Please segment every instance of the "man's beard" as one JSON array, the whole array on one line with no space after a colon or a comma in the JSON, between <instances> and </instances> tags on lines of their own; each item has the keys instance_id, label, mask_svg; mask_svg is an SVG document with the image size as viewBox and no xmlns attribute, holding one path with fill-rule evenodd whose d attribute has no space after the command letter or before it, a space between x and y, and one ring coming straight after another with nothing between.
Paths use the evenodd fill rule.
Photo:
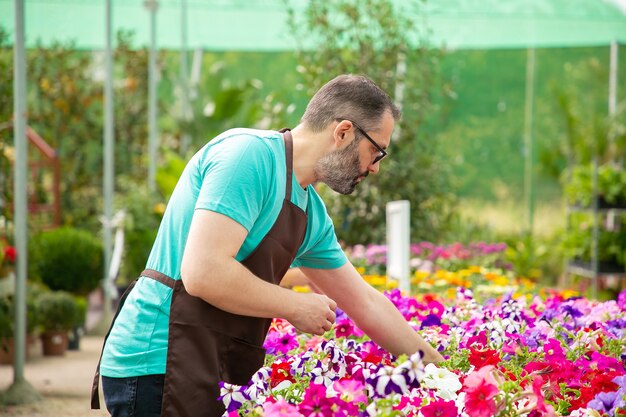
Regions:
<instances>
[{"instance_id":1,"label":"man's beard","mask_svg":"<svg viewBox=\"0 0 626 417\"><path fill-rule=\"evenodd\" d=\"M335 151L321 158L317 163L314 170L316 181L322 182L329 186L332 190L345 195L350 194L355 190L359 177L366 177L370 171L360 172L360 162L358 150L358 140L353 140L353 142L344 149Z\"/></svg>"}]
</instances>

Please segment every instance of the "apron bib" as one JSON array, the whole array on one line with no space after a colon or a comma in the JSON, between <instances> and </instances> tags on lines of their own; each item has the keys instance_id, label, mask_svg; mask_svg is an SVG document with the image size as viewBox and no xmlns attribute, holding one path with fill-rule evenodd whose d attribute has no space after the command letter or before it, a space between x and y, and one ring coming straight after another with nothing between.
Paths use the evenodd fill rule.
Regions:
<instances>
[{"instance_id":1,"label":"apron bib","mask_svg":"<svg viewBox=\"0 0 626 417\"><path fill-rule=\"evenodd\" d=\"M167 360L161 416L194 416L221 417L225 410L224 405L216 399L220 395L218 383L224 381L239 385L246 385L254 373L264 364L265 352L263 343L272 320L229 313L187 293L181 280L175 280L157 271L147 269L141 275L158 281L173 289L170 311ZM259 278L277 285L289 268L305 236L308 215L291 201L293 147L291 133L287 130L282 130L285 143L287 175L285 195L280 213L271 229L252 253L241 263ZM92 389L92 408L99 408L98 384L99 380L99 364ZM126 294L122 297L115 319L125 299Z\"/></svg>"}]
</instances>

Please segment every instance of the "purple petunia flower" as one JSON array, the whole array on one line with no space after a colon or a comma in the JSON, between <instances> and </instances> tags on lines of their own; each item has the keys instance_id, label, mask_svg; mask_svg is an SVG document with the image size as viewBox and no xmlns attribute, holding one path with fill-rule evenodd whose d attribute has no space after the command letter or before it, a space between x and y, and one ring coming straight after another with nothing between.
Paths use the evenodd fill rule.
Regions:
<instances>
[{"instance_id":1,"label":"purple petunia flower","mask_svg":"<svg viewBox=\"0 0 626 417\"><path fill-rule=\"evenodd\" d=\"M248 399L245 393L245 387L240 386L232 384L225 382L219 382L220 392L220 396L217 398L223 402L228 412L236 410Z\"/></svg>"},{"instance_id":2,"label":"purple petunia flower","mask_svg":"<svg viewBox=\"0 0 626 417\"><path fill-rule=\"evenodd\" d=\"M619 407L623 407L625 404L624 400L621 397L617 392L603 392L597 394L594 399L589 402L587 406L589 408L608 413L613 416L613 410Z\"/></svg>"},{"instance_id":3,"label":"purple petunia flower","mask_svg":"<svg viewBox=\"0 0 626 417\"><path fill-rule=\"evenodd\" d=\"M388 366L380 366L377 372L373 373L364 371L366 383L367 386L375 398L384 398L393 393L403 394L408 392L409 378L405 369L404 368Z\"/></svg>"},{"instance_id":4,"label":"purple petunia flower","mask_svg":"<svg viewBox=\"0 0 626 417\"><path fill-rule=\"evenodd\" d=\"M434 314L429 314L422 320L421 325L421 329L432 326L438 326L442 324L440 317Z\"/></svg>"}]
</instances>

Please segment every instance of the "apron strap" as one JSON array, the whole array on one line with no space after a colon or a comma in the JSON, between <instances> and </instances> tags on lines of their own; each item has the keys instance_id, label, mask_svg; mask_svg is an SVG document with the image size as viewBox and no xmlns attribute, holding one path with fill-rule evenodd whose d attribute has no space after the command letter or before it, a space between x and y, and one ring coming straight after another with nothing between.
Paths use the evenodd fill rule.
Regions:
<instances>
[{"instance_id":1,"label":"apron strap","mask_svg":"<svg viewBox=\"0 0 626 417\"><path fill-rule=\"evenodd\" d=\"M114 323L117 318L128 295L138 280L134 280L129 286L120 299L118 306L110 327L104 339L103 346L92 385L91 398L91 409L100 409L99 389L100 373L100 367L104 346L109 336ZM141 275L155 280L173 289L174 287L175 280L155 270L147 269L141 273Z\"/></svg>"},{"instance_id":2,"label":"apron strap","mask_svg":"<svg viewBox=\"0 0 626 417\"><path fill-rule=\"evenodd\" d=\"M151 269L145 269L141 274L141 275L155 280L167 286L174 290L175 280L164 274L158 271Z\"/></svg>"},{"instance_id":3,"label":"apron strap","mask_svg":"<svg viewBox=\"0 0 626 417\"><path fill-rule=\"evenodd\" d=\"M289 128L285 128L280 130L283 136L285 143L286 167L286 187L285 198L287 201L291 201L292 184L293 160L293 148L292 135Z\"/></svg>"}]
</instances>

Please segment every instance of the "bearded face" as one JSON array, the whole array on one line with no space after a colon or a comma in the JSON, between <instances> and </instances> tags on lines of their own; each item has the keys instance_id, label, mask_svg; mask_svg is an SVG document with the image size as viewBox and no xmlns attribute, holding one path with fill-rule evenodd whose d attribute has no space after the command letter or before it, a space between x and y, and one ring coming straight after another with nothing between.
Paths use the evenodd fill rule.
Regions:
<instances>
[{"instance_id":1,"label":"bearded face","mask_svg":"<svg viewBox=\"0 0 626 417\"><path fill-rule=\"evenodd\" d=\"M359 146L360 140L355 138L346 148L334 151L321 158L316 165L314 170L317 181L322 182L329 186L333 190L343 195L351 194L355 189L360 180L368 175L370 171L360 172Z\"/></svg>"}]
</instances>

